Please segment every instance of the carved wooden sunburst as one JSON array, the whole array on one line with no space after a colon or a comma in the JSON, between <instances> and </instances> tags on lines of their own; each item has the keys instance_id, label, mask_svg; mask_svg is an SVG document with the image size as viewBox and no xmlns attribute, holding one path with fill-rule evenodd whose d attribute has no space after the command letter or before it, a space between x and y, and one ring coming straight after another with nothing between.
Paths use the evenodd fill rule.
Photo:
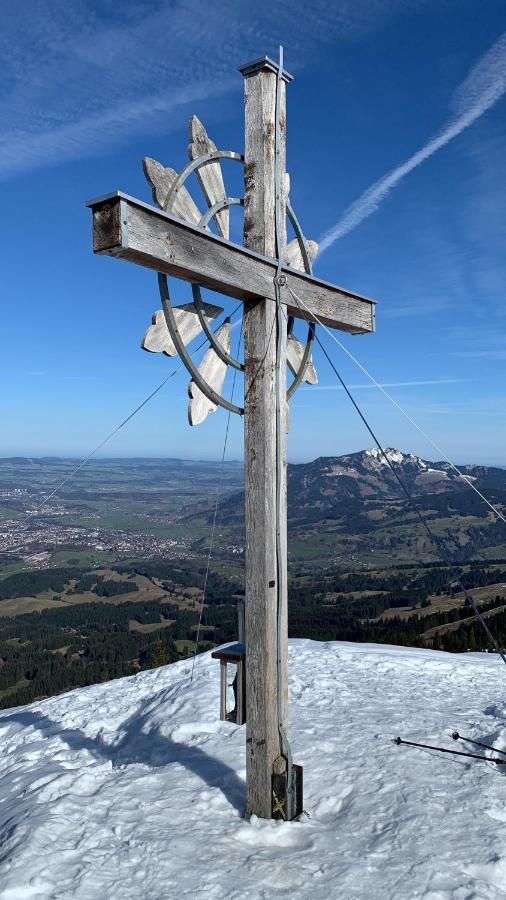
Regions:
<instances>
[{"instance_id":1,"label":"carved wooden sunburst","mask_svg":"<svg viewBox=\"0 0 506 900\"><path fill-rule=\"evenodd\" d=\"M227 316L214 332L211 327L225 311L223 307L202 300L200 287L193 285L193 301L177 306L171 304L167 275L158 275L162 309L156 310L141 343L144 350L169 356L180 355L192 378L188 388L189 399L188 418L190 425L198 425L220 406L241 414L243 410L221 395L228 366L243 370L243 363L231 355L231 321ZM229 207L243 204L243 199L229 196L226 191L221 161L227 159L243 163L243 156L231 151L219 151L196 115L189 120L189 164L178 172L147 156L143 161L144 172L151 187L154 201L160 208L185 221L208 230L213 222L219 236L226 240L230 239L230 224ZM287 320L287 364L295 377L287 392L289 398L301 382L316 384L318 379L312 360L311 351L315 326L310 324L305 345L293 333L294 321L290 316ZM296 217L287 202L287 217L296 235L286 246L284 265L310 273L312 261L318 250L317 242L305 240ZM195 365L186 349L203 331L210 343L199 365ZM186 181L192 173L196 175L207 207L202 213L186 186Z\"/></svg>"}]
</instances>

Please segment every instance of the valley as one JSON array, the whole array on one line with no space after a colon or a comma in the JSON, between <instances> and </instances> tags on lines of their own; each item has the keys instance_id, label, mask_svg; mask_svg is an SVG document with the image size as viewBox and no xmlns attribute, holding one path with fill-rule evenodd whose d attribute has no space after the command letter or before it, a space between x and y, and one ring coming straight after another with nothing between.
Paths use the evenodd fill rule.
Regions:
<instances>
[{"instance_id":1,"label":"valley","mask_svg":"<svg viewBox=\"0 0 506 900\"><path fill-rule=\"evenodd\" d=\"M170 460L102 460L91 462L51 497L77 464L70 460L4 460L0 461L0 707L16 705L96 681L108 680L192 655L195 651L201 600L217 486L221 481L216 534L198 648L198 652L237 638L237 600L243 596L243 515L242 464L225 463L222 473L217 463ZM373 450L289 466L289 636L398 644L459 650L488 649L487 639L461 594L453 592L449 584L459 576L501 642L506 644L506 529L467 484L442 463L431 463L393 449L386 451L422 514L440 539L435 547L385 461ZM467 465L462 472L502 510L506 503L506 471Z\"/></svg>"}]
</instances>

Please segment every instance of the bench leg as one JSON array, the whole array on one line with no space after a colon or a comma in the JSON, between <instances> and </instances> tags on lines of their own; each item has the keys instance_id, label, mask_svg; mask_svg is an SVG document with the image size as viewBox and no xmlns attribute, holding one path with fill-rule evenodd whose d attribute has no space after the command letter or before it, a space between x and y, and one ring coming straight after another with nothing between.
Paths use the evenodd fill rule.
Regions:
<instances>
[{"instance_id":1,"label":"bench leg","mask_svg":"<svg viewBox=\"0 0 506 900\"><path fill-rule=\"evenodd\" d=\"M227 716L227 664L225 660L220 660L220 720L226 720Z\"/></svg>"},{"instance_id":2,"label":"bench leg","mask_svg":"<svg viewBox=\"0 0 506 900\"><path fill-rule=\"evenodd\" d=\"M237 668L237 680L236 721L237 725L242 725L246 720L245 697L245 669L243 661L238 661Z\"/></svg>"}]
</instances>

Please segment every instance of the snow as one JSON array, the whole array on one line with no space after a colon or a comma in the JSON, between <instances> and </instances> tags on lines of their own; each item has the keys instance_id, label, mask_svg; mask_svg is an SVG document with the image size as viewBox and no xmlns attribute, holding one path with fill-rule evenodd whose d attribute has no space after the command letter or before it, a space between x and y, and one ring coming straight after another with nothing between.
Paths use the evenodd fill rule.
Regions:
<instances>
[{"instance_id":1,"label":"snow","mask_svg":"<svg viewBox=\"0 0 506 900\"><path fill-rule=\"evenodd\" d=\"M379 448L371 448L365 451L364 450L364 455L373 459L381 465L388 465L387 459L392 463L403 463L407 461L418 466L420 468L427 469L427 463L418 457L411 454L405 454L401 451L393 448L385 448L384 453L380 452Z\"/></svg>"},{"instance_id":2,"label":"snow","mask_svg":"<svg viewBox=\"0 0 506 900\"><path fill-rule=\"evenodd\" d=\"M243 818L245 786L244 728L219 720L219 666L208 654L198 657L192 684L187 661L0 713L0 900L45 900L61 898L88 900L160 900L164 898L263 900L270 898L369 900L488 900L506 897L506 773L502 767L392 744L394 736L456 748L449 735L453 729L506 748L505 673L499 658L491 654L456 655L397 647L297 640L290 642L290 729L295 761L304 766L306 817L300 822L277 822Z\"/></svg>"}]
</instances>

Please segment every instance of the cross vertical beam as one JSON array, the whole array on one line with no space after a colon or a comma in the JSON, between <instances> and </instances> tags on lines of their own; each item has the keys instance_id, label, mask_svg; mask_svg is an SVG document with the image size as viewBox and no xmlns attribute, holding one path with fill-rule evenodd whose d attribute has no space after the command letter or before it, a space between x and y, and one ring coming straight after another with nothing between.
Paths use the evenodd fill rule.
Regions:
<instances>
[{"instance_id":1,"label":"cross vertical beam","mask_svg":"<svg viewBox=\"0 0 506 900\"><path fill-rule=\"evenodd\" d=\"M271 781L274 761L280 756L277 685L279 676L282 724L287 728L288 706L287 665L286 428L286 328L282 328L279 394L281 398L281 439L276 447L276 348L277 340L276 305L266 299L244 302L245 399L245 517L246 535L245 558L245 620L247 659L247 728L246 739L247 813L271 818L272 806ZM284 253L286 235L284 226L276 247L275 216L275 129L277 66L266 59L241 67L244 76L245 136L244 246L271 258ZM291 78L284 72L281 81L281 131L279 151L279 164L281 191L281 222L285 221L286 188L285 167L285 82ZM281 551L278 558L276 543L276 471L277 449L281 459L279 527L281 538ZM280 627L279 661L277 631Z\"/></svg>"}]
</instances>

